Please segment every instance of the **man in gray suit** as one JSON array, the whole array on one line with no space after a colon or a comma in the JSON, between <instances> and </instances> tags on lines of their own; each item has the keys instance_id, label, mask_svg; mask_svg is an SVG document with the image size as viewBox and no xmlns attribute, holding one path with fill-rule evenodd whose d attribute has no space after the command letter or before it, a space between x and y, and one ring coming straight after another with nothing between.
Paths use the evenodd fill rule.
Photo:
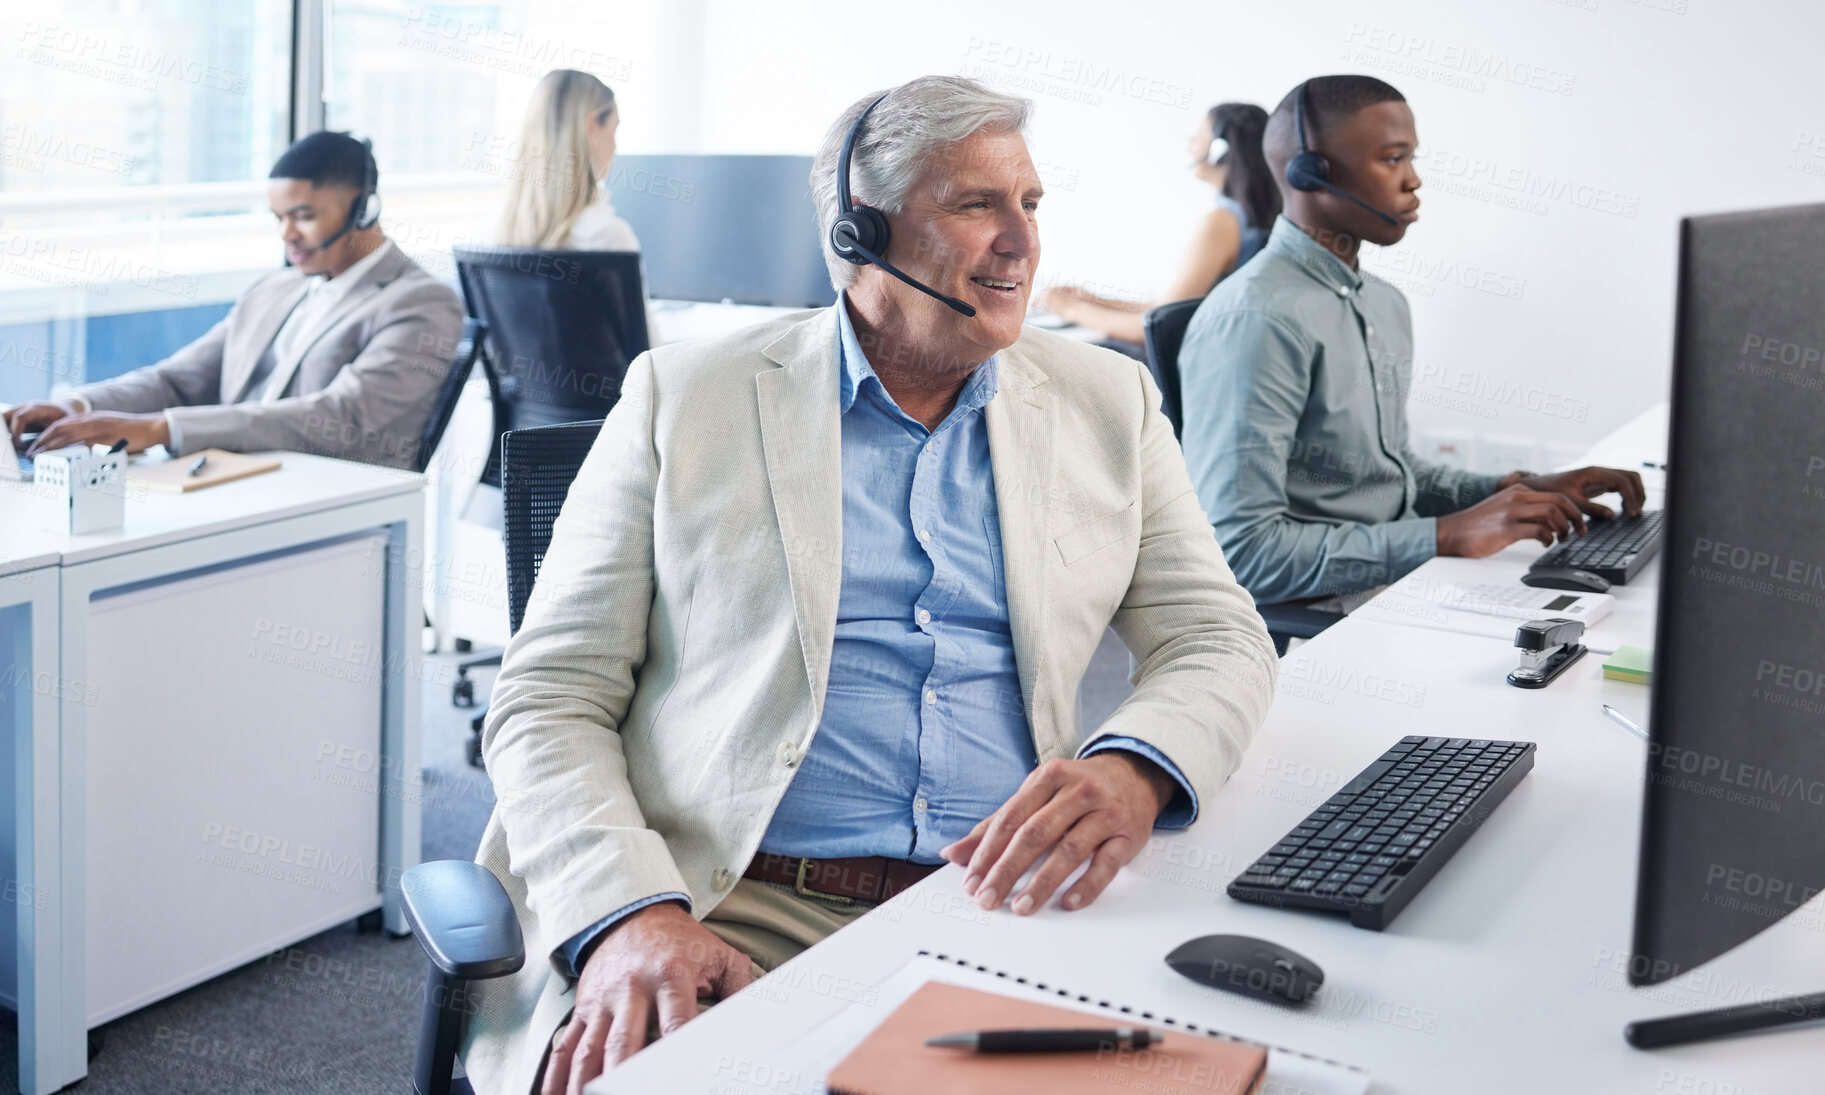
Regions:
<instances>
[{"instance_id":1,"label":"man in gray suit","mask_svg":"<svg viewBox=\"0 0 1825 1095\"><path fill-rule=\"evenodd\" d=\"M1277 663L1262 621L1226 566L1145 369L1130 359L1023 325L1040 253L1037 212L1043 190L1022 134L1030 104L959 77L927 77L855 103L829 132L811 173L839 302L729 335L656 348L630 364L620 398L570 489L532 596L495 688L482 747L498 802L478 853L512 898L530 958L516 976L480 986L463 1062L477 1092L577 1094L589 1079L695 1015L698 995L726 996L949 862L961 869L933 884L1014 918L1068 916L1094 901L1159 828L1188 826L1233 771L1271 699ZM1111 625L1136 657L1134 694L1089 734L1075 701L1087 665ZM838 153L854 133L850 194L873 223L859 236L839 213ZM896 280L874 255L956 303Z\"/></svg>"},{"instance_id":2,"label":"man in gray suit","mask_svg":"<svg viewBox=\"0 0 1825 1095\"><path fill-rule=\"evenodd\" d=\"M269 175L268 197L291 265L257 280L208 334L154 365L78 389L70 398L23 404L4 416L17 448L25 434L42 430L30 453L78 443L111 443L124 438L132 452L163 444L174 456L205 449L299 451L395 467L413 467L421 434L461 333L461 306L455 294L400 252L379 228L378 172L367 144L327 130L301 139L280 158Z\"/></svg>"}]
</instances>

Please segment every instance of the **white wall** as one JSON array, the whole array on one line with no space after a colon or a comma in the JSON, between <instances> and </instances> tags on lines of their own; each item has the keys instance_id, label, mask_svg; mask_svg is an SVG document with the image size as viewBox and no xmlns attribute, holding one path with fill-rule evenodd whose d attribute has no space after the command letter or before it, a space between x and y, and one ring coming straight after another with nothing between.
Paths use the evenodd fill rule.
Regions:
<instances>
[{"instance_id":1,"label":"white wall","mask_svg":"<svg viewBox=\"0 0 1825 1095\"><path fill-rule=\"evenodd\" d=\"M1216 101L1242 98L1270 107L1303 76L1362 71L1392 81L1412 101L1422 138L1423 218L1400 247L1364 258L1409 293L1419 347L1412 411L1416 432L1483 437L1487 462L1513 466L1495 447L1511 438L1538 461L1593 440L1665 394L1669 369L1677 218L1691 213L1825 200L1825 137L1825 98L1817 90L1825 7L1814 0L1322 0L1241 4L1228 0L1008 3L986 0L840 5L789 0L689 0L670 31L639 34L668 56L641 59L639 91L663 95L664 130L639 121L650 109L624 93L624 150L809 152L842 106L864 93L928 72L982 73L1037 102L1032 141L1047 187L1041 279L1092 282L1135 297L1157 294L1179 256L1184 232L1210 199L1185 171L1183 142L1203 110ZM692 101L702 116L689 126L677 116Z\"/></svg>"}]
</instances>

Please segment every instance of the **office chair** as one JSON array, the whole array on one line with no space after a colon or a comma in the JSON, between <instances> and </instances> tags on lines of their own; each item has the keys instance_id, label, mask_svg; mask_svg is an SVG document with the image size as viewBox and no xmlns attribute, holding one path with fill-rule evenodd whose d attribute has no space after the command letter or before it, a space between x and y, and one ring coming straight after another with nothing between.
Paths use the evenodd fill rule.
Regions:
<instances>
[{"instance_id":1,"label":"office chair","mask_svg":"<svg viewBox=\"0 0 1825 1095\"><path fill-rule=\"evenodd\" d=\"M1161 392L1161 409L1171 423L1176 438L1182 435L1182 408L1178 358L1189 322L1204 297L1158 305L1146 313L1143 319L1147 364ZM1341 613L1326 612L1290 602L1275 604L1257 604L1257 609L1265 621L1278 654L1284 657L1292 639L1310 639L1341 618Z\"/></svg>"},{"instance_id":2,"label":"office chair","mask_svg":"<svg viewBox=\"0 0 1825 1095\"><path fill-rule=\"evenodd\" d=\"M510 899L498 880L485 866L464 860L442 860L419 864L402 875L401 886L405 916L428 961L420 1034L414 1059L413 1095L475 1095L466 1079L452 1077L465 1019L472 1005L469 983L509 975L520 970L525 962L524 943Z\"/></svg>"},{"instance_id":3,"label":"office chair","mask_svg":"<svg viewBox=\"0 0 1825 1095\"><path fill-rule=\"evenodd\" d=\"M629 362L649 347L641 257L638 252L594 252L465 246L453 249L467 311L485 323L488 334L481 362L488 382L494 422L493 439L480 480L486 486L501 488L502 435L515 429L601 418L614 406ZM500 663L500 650L471 655L457 664L451 702L458 707L475 706L471 669ZM485 710L473 720L479 729Z\"/></svg>"},{"instance_id":4,"label":"office chair","mask_svg":"<svg viewBox=\"0 0 1825 1095\"><path fill-rule=\"evenodd\" d=\"M603 417L615 405L628 364L649 347L640 253L457 247L454 253L467 311L488 324L487 367L497 415L495 440L481 482L500 487L501 436L510 430Z\"/></svg>"},{"instance_id":5,"label":"office chair","mask_svg":"<svg viewBox=\"0 0 1825 1095\"><path fill-rule=\"evenodd\" d=\"M1176 437L1180 436L1182 428L1179 379L1177 360L1186 330L1193 314L1204 298L1200 297L1161 305L1147 311L1143 318L1145 346L1145 360L1162 395L1161 409L1171 424Z\"/></svg>"},{"instance_id":6,"label":"office chair","mask_svg":"<svg viewBox=\"0 0 1825 1095\"><path fill-rule=\"evenodd\" d=\"M421 434L414 462L414 470L422 475L428 467L437 447L452 418L461 393L481 353L487 331L487 323L472 317L465 317L462 333L448 372Z\"/></svg>"},{"instance_id":7,"label":"office chair","mask_svg":"<svg viewBox=\"0 0 1825 1095\"><path fill-rule=\"evenodd\" d=\"M510 900L494 875L479 864L458 860L422 863L403 874L402 889L406 917L429 962L414 1070L414 1095L472 1095L468 1083L451 1076L464 1021L471 1008L468 983L513 974L524 965L523 942ZM518 632L557 519L571 484L602 426L600 419L511 431L503 440L503 483L510 631ZM471 763L480 763L480 726L469 746Z\"/></svg>"},{"instance_id":8,"label":"office chair","mask_svg":"<svg viewBox=\"0 0 1825 1095\"><path fill-rule=\"evenodd\" d=\"M507 569L510 634L518 632L556 520L569 489L602 424L601 419L512 430L503 437L503 532ZM470 764L481 767L481 741L486 709L472 719L467 753Z\"/></svg>"}]
</instances>

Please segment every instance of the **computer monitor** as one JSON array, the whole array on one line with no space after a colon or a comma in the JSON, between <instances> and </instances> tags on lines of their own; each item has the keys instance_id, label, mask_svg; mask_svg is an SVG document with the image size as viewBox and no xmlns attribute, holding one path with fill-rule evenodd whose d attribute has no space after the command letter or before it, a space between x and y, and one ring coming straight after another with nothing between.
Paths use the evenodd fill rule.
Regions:
<instances>
[{"instance_id":1,"label":"computer monitor","mask_svg":"<svg viewBox=\"0 0 1825 1095\"><path fill-rule=\"evenodd\" d=\"M1825 205L1687 218L1681 226L1666 526L1652 685L1652 715L1630 981L1643 986L1673 978L1741 944L1825 890L1825 262Z\"/></svg>"},{"instance_id":2,"label":"computer monitor","mask_svg":"<svg viewBox=\"0 0 1825 1095\"><path fill-rule=\"evenodd\" d=\"M644 253L649 294L656 299L821 308L835 302L808 182L812 157L777 155L674 155L617 155L607 182L616 212L632 226Z\"/></svg>"}]
</instances>

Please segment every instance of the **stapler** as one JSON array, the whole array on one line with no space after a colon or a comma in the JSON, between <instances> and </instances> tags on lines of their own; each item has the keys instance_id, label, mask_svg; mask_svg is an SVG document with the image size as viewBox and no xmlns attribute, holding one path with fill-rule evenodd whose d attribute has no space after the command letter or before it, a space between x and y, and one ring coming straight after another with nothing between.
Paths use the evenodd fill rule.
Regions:
<instances>
[{"instance_id":1,"label":"stapler","mask_svg":"<svg viewBox=\"0 0 1825 1095\"><path fill-rule=\"evenodd\" d=\"M1579 642L1585 627L1582 621L1555 617L1526 623L1517 628L1514 645L1522 651L1519 667L1507 674L1507 682L1513 686L1525 688L1543 688L1586 653L1588 648Z\"/></svg>"}]
</instances>

